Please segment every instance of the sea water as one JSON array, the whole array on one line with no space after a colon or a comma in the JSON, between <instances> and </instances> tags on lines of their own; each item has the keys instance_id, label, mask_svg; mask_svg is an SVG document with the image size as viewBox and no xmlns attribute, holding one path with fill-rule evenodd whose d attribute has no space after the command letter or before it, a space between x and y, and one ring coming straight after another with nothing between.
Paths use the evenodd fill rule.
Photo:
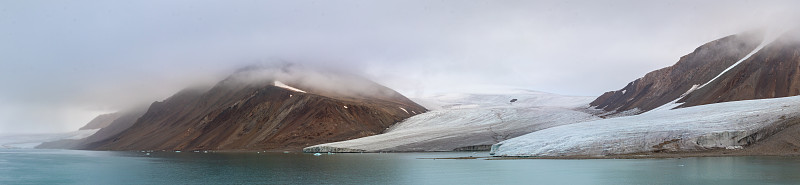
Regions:
<instances>
[{"instance_id":1,"label":"sea water","mask_svg":"<svg viewBox=\"0 0 800 185\"><path fill-rule=\"evenodd\" d=\"M538 159L534 160L432 159L437 158L477 156L486 156L486 153L415 153L325 154L318 156L301 153L248 152L244 153L194 152L120 152L61 150L0 149L0 184L793 184L800 183L800 158L790 157L718 157L658 159L603 159L569 160Z\"/></svg>"}]
</instances>

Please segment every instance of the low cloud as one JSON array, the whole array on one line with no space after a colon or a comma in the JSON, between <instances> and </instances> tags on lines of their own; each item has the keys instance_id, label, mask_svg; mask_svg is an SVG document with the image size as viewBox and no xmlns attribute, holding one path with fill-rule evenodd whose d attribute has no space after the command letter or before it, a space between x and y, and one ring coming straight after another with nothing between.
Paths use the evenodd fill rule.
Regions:
<instances>
[{"instance_id":1,"label":"low cloud","mask_svg":"<svg viewBox=\"0 0 800 185\"><path fill-rule=\"evenodd\" d=\"M300 64L280 62L271 62L253 65L243 68L224 80L221 84L227 88L235 88L254 85L258 86L267 85L272 85L278 82L289 85L294 88L298 88L303 91L331 96L354 98L370 98L391 99L398 98L400 95L396 92L361 76L345 71L317 66L309 66L306 64Z\"/></svg>"},{"instance_id":2,"label":"low cloud","mask_svg":"<svg viewBox=\"0 0 800 185\"><path fill-rule=\"evenodd\" d=\"M10 1L0 3L0 75L4 89L0 94L0 110L12 109L16 112L43 112L49 115L2 114L0 132L29 132L76 129L96 113L118 110L139 102L159 101L192 84L212 84L232 73L239 67L256 62L280 60L312 66L322 66L360 75L412 97L452 91L477 91L486 86L511 86L563 94L595 96L605 91L617 89L650 71L674 64L678 59L706 42L751 29L795 24L800 16L794 8L800 6L798 1L609 1L595 2L573 1L367 1L356 0L332 1L301 0L297 1L133 1L129 2L55 1ZM44 119L51 114L80 114L79 118ZM68 113L73 110L84 110L83 113Z\"/></svg>"}]
</instances>

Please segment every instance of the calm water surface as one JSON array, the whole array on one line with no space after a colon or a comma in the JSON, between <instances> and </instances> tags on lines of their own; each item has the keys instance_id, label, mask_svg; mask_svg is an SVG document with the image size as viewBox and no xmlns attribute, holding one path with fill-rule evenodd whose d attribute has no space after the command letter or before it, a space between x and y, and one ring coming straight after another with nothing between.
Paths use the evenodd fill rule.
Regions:
<instances>
[{"instance_id":1,"label":"calm water surface","mask_svg":"<svg viewBox=\"0 0 800 185\"><path fill-rule=\"evenodd\" d=\"M796 184L800 183L800 158L778 157L724 157L669 159L618 159L568 160L443 160L419 159L437 157L459 157L473 155L472 153L403 153L381 154L340 154L316 156L298 153L231 153L155 152L148 156L139 152L105 152L99 151L0 149L0 184Z\"/></svg>"}]
</instances>

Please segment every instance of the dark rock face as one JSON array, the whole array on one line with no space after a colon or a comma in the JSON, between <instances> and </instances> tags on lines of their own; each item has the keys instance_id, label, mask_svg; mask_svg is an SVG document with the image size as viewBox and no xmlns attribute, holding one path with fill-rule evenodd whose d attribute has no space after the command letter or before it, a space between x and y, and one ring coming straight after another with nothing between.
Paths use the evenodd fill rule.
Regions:
<instances>
[{"instance_id":1,"label":"dark rock face","mask_svg":"<svg viewBox=\"0 0 800 185\"><path fill-rule=\"evenodd\" d=\"M94 143L86 149L109 150L299 150L304 147L324 143L333 142L373 135L381 133L390 126L409 117L427 110L394 91L378 84L359 77L334 73L298 74L290 69L282 69L292 74L288 77L284 75L260 75L258 70L240 71L206 91L182 91L161 102L156 102L129 128L103 141ZM274 85L276 80L306 92L302 92ZM320 78L307 77L316 76Z\"/></svg>"},{"instance_id":2,"label":"dark rock face","mask_svg":"<svg viewBox=\"0 0 800 185\"><path fill-rule=\"evenodd\" d=\"M640 113L648 111L675 100L679 98L695 85L702 85L754 50L763 41L762 32L750 32L722 38L700 46L694 52L682 57L675 65L654 71L647 74L643 77L631 82L621 90L606 92L591 103L596 109L602 109L613 114L628 111L634 111Z\"/></svg>"},{"instance_id":3,"label":"dark rock face","mask_svg":"<svg viewBox=\"0 0 800 185\"><path fill-rule=\"evenodd\" d=\"M716 80L708 84L707 86L697 90L683 98L678 102L686 102L680 107L685 107L731 101L772 98L800 95L800 38L800 31L788 32L777 39L743 62L724 74Z\"/></svg>"},{"instance_id":4,"label":"dark rock face","mask_svg":"<svg viewBox=\"0 0 800 185\"><path fill-rule=\"evenodd\" d=\"M104 128L109 125L115 120L121 116L119 113L109 113L111 114L106 114L100 115L95 118L88 123L84 126L79 129L79 130L83 130L98 129Z\"/></svg>"}]
</instances>

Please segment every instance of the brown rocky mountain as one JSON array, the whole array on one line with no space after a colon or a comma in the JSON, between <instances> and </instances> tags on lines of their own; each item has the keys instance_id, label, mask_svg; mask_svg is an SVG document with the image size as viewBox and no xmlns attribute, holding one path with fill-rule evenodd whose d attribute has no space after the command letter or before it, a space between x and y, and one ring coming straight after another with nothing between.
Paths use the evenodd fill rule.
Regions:
<instances>
[{"instance_id":1,"label":"brown rocky mountain","mask_svg":"<svg viewBox=\"0 0 800 185\"><path fill-rule=\"evenodd\" d=\"M675 65L648 73L647 75L630 83L621 90L608 92L599 97L590 104L597 109L602 109L611 114L617 114L627 111L631 113L642 113L674 101L681 104L678 108L732 101L772 98L800 95L800 47L800 30L793 30L784 33L773 40L768 40L763 47L758 50L757 46L762 43L764 33L752 32L730 36L711 42L700 47L690 54L685 56ZM740 59L741 63L734 66ZM746 55L755 51L751 56ZM725 73L721 72L728 69Z\"/></svg>"},{"instance_id":2,"label":"brown rocky mountain","mask_svg":"<svg viewBox=\"0 0 800 185\"><path fill-rule=\"evenodd\" d=\"M689 54L684 56L674 65L651 72L642 77L631 82L621 90L606 92L589 104L595 108L605 110L608 114L629 113L637 114L648 111L675 100L679 98L697 84L703 84L712 79L718 74L744 57L758 46L763 41L763 32L749 32L744 34L733 35L710 42L699 47Z\"/></svg>"},{"instance_id":3,"label":"brown rocky mountain","mask_svg":"<svg viewBox=\"0 0 800 185\"><path fill-rule=\"evenodd\" d=\"M80 130L100 129L105 127L109 125L120 116L122 116L118 113L109 113L111 114L106 114L100 115L96 117L84 126L79 129Z\"/></svg>"},{"instance_id":4,"label":"brown rocky mountain","mask_svg":"<svg viewBox=\"0 0 800 185\"><path fill-rule=\"evenodd\" d=\"M281 68L252 68L240 71L220 82L209 90L184 90L163 101L153 103L146 112L128 128L121 132L101 141L93 142L83 149L112 150L299 150L304 147L322 143L332 142L379 134L392 125L411 116L428 111L395 91L370 81L356 76L333 72L324 72L289 66Z\"/></svg>"},{"instance_id":5,"label":"brown rocky mountain","mask_svg":"<svg viewBox=\"0 0 800 185\"><path fill-rule=\"evenodd\" d=\"M681 107L685 107L731 101L756 99L775 98L800 95L800 30L795 30L784 34L747 59L704 87L697 90L687 95L678 102L685 102Z\"/></svg>"}]
</instances>

